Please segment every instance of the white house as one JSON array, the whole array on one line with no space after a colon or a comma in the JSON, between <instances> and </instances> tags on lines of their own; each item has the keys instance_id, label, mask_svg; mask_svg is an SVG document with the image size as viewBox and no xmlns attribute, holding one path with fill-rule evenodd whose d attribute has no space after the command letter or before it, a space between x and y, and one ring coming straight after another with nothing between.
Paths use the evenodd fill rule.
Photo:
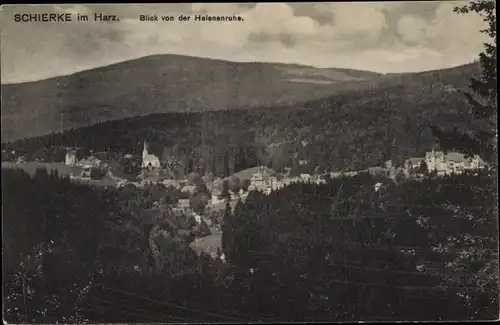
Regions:
<instances>
[{"instance_id":1,"label":"white house","mask_svg":"<svg viewBox=\"0 0 500 325\"><path fill-rule=\"evenodd\" d=\"M89 165L92 166L96 166L96 167L101 165L101 160L97 158L94 156L89 156L89 157L82 159L78 161L78 165L83 166Z\"/></svg>"},{"instance_id":2,"label":"white house","mask_svg":"<svg viewBox=\"0 0 500 325\"><path fill-rule=\"evenodd\" d=\"M189 209L190 207L190 200L188 199L179 199L178 202L178 207L182 209Z\"/></svg>"},{"instance_id":3,"label":"white house","mask_svg":"<svg viewBox=\"0 0 500 325\"><path fill-rule=\"evenodd\" d=\"M76 165L77 161L77 155L76 150L70 150L66 152L65 159L65 164L69 166L71 166Z\"/></svg>"},{"instance_id":4,"label":"white house","mask_svg":"<svg viewBox=\"0 0 500 325\"><path fill-rule=\"evenodd\" d=\"M330 172L329 174L330 178L338 178L342 176L342 172Z\"/></svg>"},{"instance_id":5,"label":"white house","mask_svg":"<svg viewBox=\"0 0 500 325\"><path fill-rule=\"evenodd\" d=\"M257 190L255 189L261 190L265 188L266 186L264 178L263 172L259 170L259 171L253 174L251 179L251 183L249 187L249 190Z\"/></svg>"},{"instance_id":6,"label":"white house","mask_svg":"<svg viewBox=\"0 0 500 325\"><path fill-rule=\"evenodd\" d=\"M142 156L142 168L160 168L160 161L158 157L156 155L148 153L147 144L145 141Z\"/></svg>"},{"instance_id":7,"label":"white house","mask_svg":"<svg viewBox=\"0 0 500 325\"><path fill-rule=\"evenodd\" d=\"M224 201L224 200L221 199L219 195L212 194L211 199L211 203L212 205L216 205Z\"/></svg>"}]
</instances>

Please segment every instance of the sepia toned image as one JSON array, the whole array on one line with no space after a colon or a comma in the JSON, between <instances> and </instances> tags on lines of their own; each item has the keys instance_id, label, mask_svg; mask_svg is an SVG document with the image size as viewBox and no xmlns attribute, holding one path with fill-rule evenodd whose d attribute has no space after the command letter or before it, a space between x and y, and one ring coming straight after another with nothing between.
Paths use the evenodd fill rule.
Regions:
<instances>
[{"instance_id":1,"label":"sepia toned image","mask_svg":"<svg viewBox=\"0 0 500 325\"><path fill-rule=\"evenodd\" d=\"M2 267L3 321L8 324L139 323L242 323L492 321L499 319L499 288L496 15L495 0L407 2L105 4L1 5L1 39Z\"/></svg>"}]
</instances>

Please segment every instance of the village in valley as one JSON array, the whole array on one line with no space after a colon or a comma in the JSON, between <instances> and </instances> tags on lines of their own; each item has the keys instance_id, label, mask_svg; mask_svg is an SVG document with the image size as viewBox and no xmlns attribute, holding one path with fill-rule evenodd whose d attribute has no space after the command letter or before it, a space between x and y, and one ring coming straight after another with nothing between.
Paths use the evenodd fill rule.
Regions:
<instances>
[{"instance_id":1,"label":"village in valley","mask_svg":"<svg viewBox=\"0 0 500 325\"><path fill-rule=\"evenodd\" d=\"M295 171L290 167L286 167L284 173L279 173L265 166L257 166L243 170L226 177L215 177L209 173L203 175L193 172L188 174L175 172L186 168L174 157L168 157L163 161L157 156L149 151L147 142L144 140L142 154L126 154L119 159L121 167L117 169L106 152L91 152L86 156L82 155L80 148L65 147L64 162L48 163L38 160L29 163L23 156L16 157L14 162L2 162L12 168L33 169L38 167L57 170L60 176L68 176L71 181L107 187L144 189L154 187L175 191L176 195L170 195L169 208L186 218L194 220L198 226L203 225L204 232L197 232L197 238L192 246L214 257L220 256L220 246L221 226L214 215L220 215L225 209L227 203L233 209L239 201L244 202L250 192L255 191L268 195L291 184L300 183L326 184L328 180L343 177L351 177L362 173L366 173L381 180L374 185L373 191L377 192L388 182L400 182L406 180L418 180L427 177L442 177L476 171L485 167L485 162L478 156L470 157L458 152L445 152L433 149L426 152L425 157L409 157L397 166L390 160L386 161L383 166L373 166L364 170L350 171L319 171L318 166L312 171ZM295 156L298 167L306 165L308 161ZM160 201L153 202L153 210L165 203ZM201 193L202 199L192 200ZM15 152L11 152L11 158L16 156ZM188 228L182 226L172 228Z\"/></svg>"},{"instance_id":2,"label":"village in valley","mask_svg":"<svg viewBox=\"0 0 500 325\"><path fill-rule=\"evenodd\" d=\"M226 200L222 198L222 185L224 181L236 180L240 185L239 190L229 190L231 196L226 198L232 201L240 198L244 199L248 192L254 190L267 194L293 183L309 183L324 184L327 179L343 176L353 176L363 172L393 180L397 178L404 179L419 179L426 175L444 176L482 169L488 165L477 155L470 157L458 152L447 152L433 149L426 152L425 157L408 157L398 166L388 159L382 166L373 166L363 170L347 171L320 171L316 168L309 172L293 172L291 167L285 167L285 173L278 173L264 166L258 166L241 171L223 179L212 175L201 175L194 173L193 177L199 177L211 192L210 205L216 205ZM53 168L58 169L75 181L89 182L99 185L121 187L129 185L141 188L147 185L162 185L168 187L175 187L183 192L192 194L196 186L188 181L188 175L178 178L174 170L181 164L174 157L170 157L163 161L156 155L148 152L147 142L145 140L142 155L132 154L125 154L120 161L125 169L130 166L141 167L136 169L137 173L132 175L132 178L114 174L106 152L93 153L83 158L78 148L66 147L64 165L72 169L61 168L61 163L53 163ZM47 165L38 159L33 162L26 161L24 156L17 156L12 151L10 161L5 163L10 166L22 168L30 164L39 164L41 168ZM298 159L299 166L308 164L307 160ZM179 199L179 206L186 207L185 200ZM46 167L51 168L50 164Z\"/></svg>"},{"instance_id":3,"label":"village in valley","mask_svg":"<svg viewBox=\"0 0 500 325\"><path fill-rule=\"evenodd\" d=\"M264 166L258 166L244 170L224 179L210 175L201 175L194 173L193 177L199 177L211 192L210 205L217 205L226 200L222 196L222 185L224 181L237 181L240 185L239 190L229 190L230 196L226 198L232 201L245 198L248 192L254 190L267 194L293 183L309 183L324 184L328 178L334 178L342 176L353 176L359 173L368 173L373 176L379 176L389 179L418 179L426 175L444 176L482 169L486 167L486 163L477 155L470 157L458 152L446 152L433 149L426 152L425 157L408 157L397 167L392 160L387 160L383 166L374 166L363 170L349 171L325 171L319 172L317 168L310 172L293 172L291 167L285 167L286 173L278 173ZM183 192L192 194L197 185L188 182L188 174L181 178L176 177L175 169L181 164L173 156L164 161L154 154L148 152L148 146L145 140L142 155L132 154L127 154L120 160L125 169L129 166L140 166L132 178L114 174L106 152L92 153L86 157L82 157L79 148L65 147L66 152L64 161L64 165L72 169L61 168L61 163L53 163L53 168L65 174L75 181L90 182L97 185L121 187L129 185L141 188L147 185L162 185L168 187L175 187ZM33 162L26 161L25 156L18 156L12 151L10 161L5 163L10 166L22 168L30 164L38 164L42 167L46 166L45 162L37 159ZM186 199L180 199L178 203L180 207L187 208ZM307 165L307 160L299 160L298 165Z\"/></svg>"}]
</instances>

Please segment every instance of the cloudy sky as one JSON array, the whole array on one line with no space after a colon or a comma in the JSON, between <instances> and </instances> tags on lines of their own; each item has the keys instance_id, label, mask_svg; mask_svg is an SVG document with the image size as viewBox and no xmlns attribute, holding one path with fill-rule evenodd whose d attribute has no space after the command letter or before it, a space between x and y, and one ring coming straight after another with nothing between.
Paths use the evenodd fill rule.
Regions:
<instances>
[{"instance_id":1,"label":"cloudy sky","mask_svg":"<svg viewBox=\"0 0 500 325\"><path fill-rule=\"evenodd\" d=\"M402 2L324 3L192 4L91 5L11 5L1 7L1 76L3 84L43 79L152 54L181 54L237 61L255 61L297 63L316 66L360 69L386 73L421 71L450 67L472 62L483 48L483 42L487 40L479 31L485 26L481 17L475 14L460 15L453 12L454 6L465 4L459 1ZM139 22L140 14L174 15L192 15L197 13L216 15L238 14L244 18L244 22ZM91 18L90 22L52 23L19 23L14 21L15 13L39 13L44 12L89 14ZM94 22L92 16L96 12L118 15L120 22Z\"/></svg>"}]
</instances>

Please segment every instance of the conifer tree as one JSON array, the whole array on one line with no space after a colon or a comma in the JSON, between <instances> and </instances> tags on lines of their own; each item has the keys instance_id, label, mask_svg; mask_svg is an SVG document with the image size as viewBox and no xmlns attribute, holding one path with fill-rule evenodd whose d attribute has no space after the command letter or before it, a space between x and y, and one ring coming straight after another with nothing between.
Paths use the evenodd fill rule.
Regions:
<instances>
[{"instance_id":1,"label":"conifer tree","mask_svg":"<svg viewBox=\"0 0 500 325\"><path fill-rule=\"evenodd\" d=\"M222 250L226 256L229 256L231 251L231 239L233 236L232 230L233 226L233 218L231 208L229 201L227 201L223 216L222 227L222 235L221 242Z\"/></svg>"},{"instance_id":2,"label":"conifer tree","mask_svg":"<svg viewBox=\"0 0 500 325\"><path fill-rule=\"evenodd\" d=\"M496 9L495 1L491 0L477 0L461 7L456 7L454 11L460 14L477 14L481 15L488 26L480 32L487 35L491 38L491 43L485 43L485 50L479 56L482 72L479 76L475 77L470 80L470 86L471 92L462 92L469 104L470 120L465 128L457 128L447 129L443 127L435 125L431 125L431 129L438 140L442 148L446 150L458 150L470 156L477 154L486 161L491 164L496 165L497 134L497 108L496 99L497 95L496 56Z\"/></svg>"},{"instance_id":3,"label":"conifer tree","mask_svg":"<svg viewBox=\"0 0 500 325\"><path fill-rule=\"evenodd\" d=\"M229 184L227 180L224 180L221 195L222 198L228 200L230 199L229 186Z\"/></svg>"}]
</instances>

